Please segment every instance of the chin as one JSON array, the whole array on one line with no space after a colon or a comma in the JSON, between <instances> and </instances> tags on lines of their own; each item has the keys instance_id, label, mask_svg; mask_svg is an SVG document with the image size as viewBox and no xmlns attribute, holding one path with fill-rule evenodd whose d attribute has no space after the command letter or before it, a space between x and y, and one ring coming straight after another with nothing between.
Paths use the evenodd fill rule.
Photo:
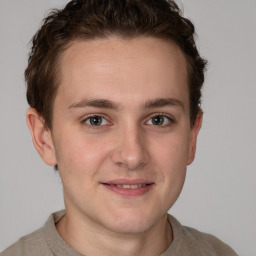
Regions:
<instances>
[{"instance_id":1,"label":"chin","mask_svg":"<svg viewBox=\"0 0 256 256\"><path fill-rule=\"evenodd\" d=\"M136 223L129 222L129 223L121 221L122 222L117 222L113 227L113 224L110 228L110 230L116 233L128 234L132 234L141 233L145 232L150 229L151 225L148 223L144 223L138 222L140 223L134 222Z\"/></svg>"},{"instance_id":2,"label":"chin","mask_svg":"<svg viewBox=\"0 0 256 256\"><path fill-rule=\"evenodd\" d=\"M126 233L126 234L130 233L130 234L146 232L148 230L158 221L158 219L151 216L149 216L137 213L132 213L128 211L129 212L123 213L125 214L120 214L114 217L109 219L109 225L105 225L109 227L106 227L116 233Z\"/></svg>"}]
</instances>

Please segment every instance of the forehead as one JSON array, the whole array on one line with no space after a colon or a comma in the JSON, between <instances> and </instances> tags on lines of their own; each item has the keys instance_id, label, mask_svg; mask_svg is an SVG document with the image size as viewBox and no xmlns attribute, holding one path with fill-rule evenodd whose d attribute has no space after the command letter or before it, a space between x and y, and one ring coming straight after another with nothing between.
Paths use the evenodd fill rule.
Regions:
<instances>
[{"instance_id":1,"label":"forehead","mask_svg":"<svg viewBox=\"0 0 256 256\"><path fill-rule=\"evenodd\" d=\"M59 62L60 78L60 85L57 96L74 102L86 97L97 98L114 98L118 101L133 100L147 100L155 97L162 98L169 94L168 96L178 98L186 98L184 105L188 103L187 63L184 55L176 44L172 42L150 37L148 38L143 37L141 38L125 39L114 37L109 38L85 41L74 41L66 51L62 55Z\"/></svg>"}]
</instances>

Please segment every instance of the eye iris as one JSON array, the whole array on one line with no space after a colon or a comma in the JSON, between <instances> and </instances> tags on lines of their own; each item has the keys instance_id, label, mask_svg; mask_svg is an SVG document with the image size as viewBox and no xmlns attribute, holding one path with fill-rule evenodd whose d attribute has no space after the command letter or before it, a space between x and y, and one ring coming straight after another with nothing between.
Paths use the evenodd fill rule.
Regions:
<instances>
[{"instance_id":1,"label":"eye iris","mask_svg":"<svg viewBox=\"0 0 256 256\"><path fill-rule=\"evenodd\" d=\"M152 118L152 123L155 125L162 125L164 122L164 117L162 116L156 116Z\"/></svg>"},{"instance_id":2,"label":"eye iris","mask_svg":"<svg viewBox=\"0 0 256 256\"><path fill-rule=\"evenodd\" d=\"M98 116L93 116L95 117L90 117L90 124L94 126L98 126L101 125L102 121L102 117Z\"/></svg>"}]
</instances>

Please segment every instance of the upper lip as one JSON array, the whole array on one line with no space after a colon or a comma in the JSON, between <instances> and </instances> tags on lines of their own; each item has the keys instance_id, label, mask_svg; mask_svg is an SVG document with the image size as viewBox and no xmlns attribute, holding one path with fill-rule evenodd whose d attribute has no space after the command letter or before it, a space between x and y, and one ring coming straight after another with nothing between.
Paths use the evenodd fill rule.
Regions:
<instances>
[{"instance_id":1,"label":"upper lip","mask_svg":"<svg viewBox=\"0 0 256 256\"><path fill-rule=\"evenodd\" d=\"M149 184L153 184L155 183L149 180L143 179L129 179L123 178L121 179L115 179L104 182L102 182L103 184L116 185L133 185L144 184L151 185Z\"/></svg>"}]
</instances>

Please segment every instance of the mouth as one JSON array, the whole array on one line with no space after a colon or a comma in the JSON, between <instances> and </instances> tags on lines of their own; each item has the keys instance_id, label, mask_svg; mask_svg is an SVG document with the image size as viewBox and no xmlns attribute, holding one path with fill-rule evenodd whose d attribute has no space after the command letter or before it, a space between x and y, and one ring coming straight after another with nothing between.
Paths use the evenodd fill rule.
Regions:
<instances>
[{"instance_id":1,"label":"mouth","mask_svg":"<svg viewBox=\"0 0 256 256\"><path fill-rule=\"evenodd\" d=\"M101 183L104 187L113 192L122 196L123 197L130 197L141 196L150 191L155 183L149 181L135 180L113 180L115 181L110 181L105 183Z\"/></svg>"},{"instance_id":2,"label":"mouth","mask_svg":"<svg viewBox=\"0 0 256 256\"><path fill-rule=\"evenodd\" d=\"M115 186L119 188L130 189L135 189L143 187L150 185L151 184L139 184L135 185L123 184L106 184L104 185Z\"/></svg>"}]
</instances>

